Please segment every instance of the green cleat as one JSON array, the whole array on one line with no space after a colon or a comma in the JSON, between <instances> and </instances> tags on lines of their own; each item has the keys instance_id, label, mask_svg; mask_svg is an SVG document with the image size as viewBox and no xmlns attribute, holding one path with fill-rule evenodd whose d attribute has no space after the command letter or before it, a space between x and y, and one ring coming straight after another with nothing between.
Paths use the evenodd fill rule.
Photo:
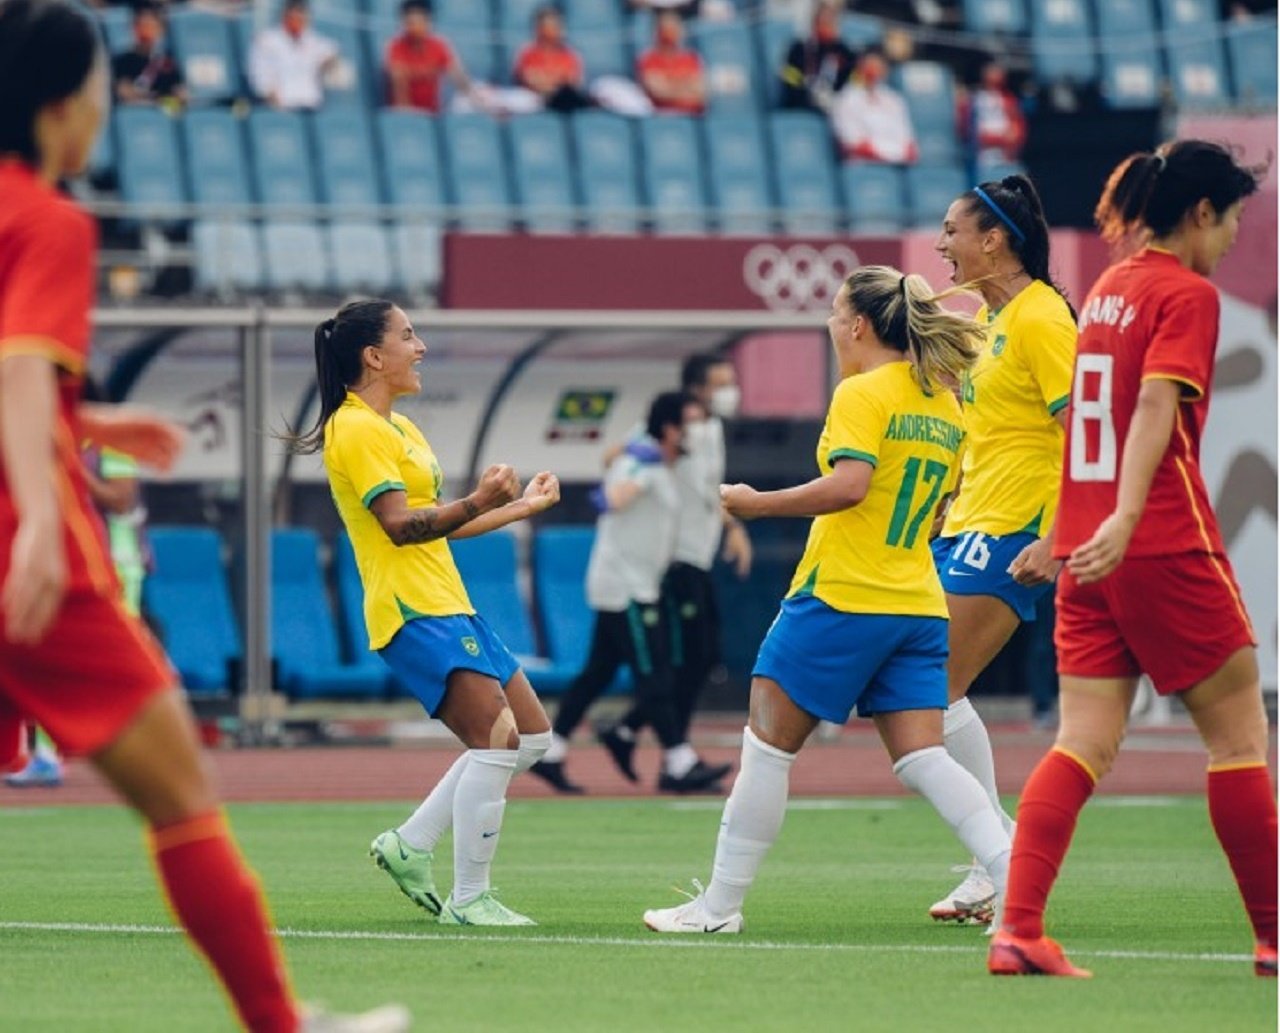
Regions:
<instances>
[{"instance_id":1,"label":"green cleat","mask_svg":"<svg viewBox=\"0 0 1280 1033\"><path fill-rule=\"evenodd\" d=\"M439 919L441 924L450 925L491 926L533 926L537 924L533 919L515 912L497 899L493 891L486 891L466 905L454 905L451 895L445 903Z\"/></svg>"},{"instance_id":2,"label":"green cleat","mask_svg":"<svg viewBox=\"0 0 1280 1033\"><path fill-rule=\"evenodd\" d=\"M377 866L387 872L405 896L434 916L441 915L442 905L434 882L432 870L433 852L417 849L405 843L396 830L389 830L379 835L370 845L369 853Z\"/></svg>"}]
</instances>

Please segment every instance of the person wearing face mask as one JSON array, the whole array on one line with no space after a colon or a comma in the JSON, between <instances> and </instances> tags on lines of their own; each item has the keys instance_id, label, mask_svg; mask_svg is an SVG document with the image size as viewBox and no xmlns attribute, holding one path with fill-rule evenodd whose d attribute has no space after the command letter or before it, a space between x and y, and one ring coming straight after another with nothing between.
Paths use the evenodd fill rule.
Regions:
<instances>
[{"instance_id":1,"label":"person wearing face mask","mask_svg":"<svg viewBox=\"0 0 1280 1033\"><path fill-rule=\"evenodd\" d=\"M735 416L741 398L733 364L719 352L692 355L682 367L682 389L695 401L694 418L686 422L684 448L673 469L680 501L675 552L663 580L662 595L672 635L671 654L675 692L686 737L701 693L713 669L720 661L720 617L711 570L723 538L723 559L733 564L739 579L749 575L752 559L751 541L742 522L724 511L719 502L719 484L724 480L726 464L723 420ZM615 725L598 729L598 736L623 775L631 781L637 781L633 758L638 733L646 722L644 709L635 706Z\"/></svg>"},{"instance_id":2,"label":"person wearing face mask","mask_svg":"<svg viewBox=\"0 0 1280 1033\"><path fill-rule=\"evenodd\" d=\"M547 109L562 112L571 112L580 108L592 106L594 102L584 90L584 67L581 57L565 40L563 17L557 7L544 6L537 9L533 16L534 39L520 51L514 63L513 82L537 95Z\"/></svg>"},{"instance_id":3,"label":"person wearing face mask","mask_svg":"<svg viewBox=\"0 0 1280 1033\"><path fill-rule=\"evenodd\" d=\"M846 86L854 67L857 55L840 37L841 4L822 0L814 10L810 37L795 39L789 47L783 66L779 73L781 84L780 106L785 109L809 110L824 113L829 111L836 95Z\"/></svg>"},{"instance_id":4,"label":"person wearing face mask","mask_svg":"<svg viewBox=\"0 0 1280 1033\"><path fill-rule=\"evenodd\" d=\"M664 750L658 789L670 792L698 792L724 777L729 767L706 765L688 742L671 668L671 629L662 596L662 582L676 549L681 498L674 473L684 445L686 425L698 406L682 391L658 394L649 408L644 434L632 439L609 466L595 500L601 512L586 575L587 599L596 616L587 663L561 700L554 723L551 747L531 771L561 793L582 793L582 788L571 781L564 770L569 738L591 705L604 693L621 665L626 664L633 674L637 707L644 723L652 726Z\"/></svg>"},{"instance_id":5,"label":"person wearing face mask","mask_svg":"<svg viewBox=\"0 0 1280 1033\"><path fill-rule=\"evenodd\" d=\"M308 0L286 0L279 27L263 31L254 41L250 57L250 78L255 92L272 107L287 110L316 110L322 106L324 98L324 77L341 63L337 43L311 29Z\"/></svg>"},{"instance_id":6,"label":"person wearing face mask","mask_svg":"<svg viewBox=\"0 0 1280 1033\"><path fill-rule=\"evenodd\" d=\"M697 52L684 46L684 24L680 15L672 11L663 11L657 16L653 47L638 58L636 68L638 80L656 110L684 114L702 114L705 107L705 83L702 62Z\"/></svg>"},{"instance_id":7,"label":"person wearing face mask","mask_svg":"<svg viewBox=\"0 0 1280 1033\"><path fill-rule=\"evenodd\" d=\"M132 23L134 42L131 48L113 56L111 63L115 97L122 104L160 103L177 108L185 104L187 98L183 73L177 62L164 48L164 24L159 4L141 3L134 7Z\"/></svg>"},{"instance_id":8,"label":"person wearing face mask","mask_svg":"<svg viewBox=\"0 0 1280 1033\"><path fill-rule=\"evenodd\" d=\"M975 178L981 178L984 172L999 165L1018 161L1027 135L1026 120L1017 98L1008 88L1005 69L993 60L983 67L980 83L970 91L962 93L958 101L957 117L960 136L968 148L971 168Z\"/></svg>"},{"instance_id":9,"label":"person wearing face mask","mask_svg":"<svg viewBox=\"0 0 1280 1033\"><path fill-rule=\"evenodd\" d=\"M903 96L887 83L888 64L880 53L870 50L859 61L855 77L840 91L831 110L832 127L845 160L901 164L912 164L918 159L918 149L908 106Z\"/></svg>"}]
</instances>

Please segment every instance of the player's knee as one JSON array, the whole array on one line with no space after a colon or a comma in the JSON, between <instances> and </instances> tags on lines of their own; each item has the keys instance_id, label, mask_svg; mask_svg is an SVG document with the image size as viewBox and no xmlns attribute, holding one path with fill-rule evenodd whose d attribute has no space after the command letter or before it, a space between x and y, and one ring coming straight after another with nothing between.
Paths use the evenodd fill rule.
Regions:
<instances>
[{"instance_id":1,"label":"player's knee","mask_svg":"<svg viewBox=\"0 0 1280 1033\"><path fill-rule=\"evenodd\" d=\"M1113 767L1119 752L1121 741L1120 737L1094 738L1061 734L1057 737L1056 746L1065 752L1082 760L1096 779L1101 780Z\"/></svg>"}]
</instances>

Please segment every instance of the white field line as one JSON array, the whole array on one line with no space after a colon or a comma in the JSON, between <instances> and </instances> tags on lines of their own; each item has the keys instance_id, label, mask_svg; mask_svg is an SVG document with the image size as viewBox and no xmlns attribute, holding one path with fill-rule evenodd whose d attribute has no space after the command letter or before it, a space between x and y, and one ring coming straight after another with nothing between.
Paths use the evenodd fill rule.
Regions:
<instances>
[{"instance_id":1,"label":"white field line","mask_svg":"<svg viewBox=\"0 0 1280 1033\"><path fill-rule=\"evenodd\" d=\"M875 811L896 810L910 802L911 798L845 798L801 797L788 800L787 809L794 811ZM1205 806L1201 796L1139 795L1101 795L1091 798L1089 808L1163 808L1192 805ZM709 799L681 800L666 803L668 809L679 811L721 811L725 802L722 798Z\"/></svg>"},{"instance_id":2,"label":"white field line","mask_svg":"<svg viewBox=\"0 0 1280 1033\"><path fill-rule=\"evenodd\" d=\"M710 949L739 951L849 953L962 954L977 956L985 950L986 940L982 938L971 946L899 944L829 944L798 942L755 941L724 936L692 937L597 937L537 934L525 935L475 933L409 933L353 930L301 930L284 928L276 931L284 939L309 940L394 942L419 941L432 942L471 941L488 943L571 946L592 946L661 949ZM183 931L172 926L94 923L1 921L0 931L29 932L56 932L119 935L176 935ZM1239 963L1252 961L1252 956L1245 954L1108 950L1072 950L1072 956L1134 960L1190 962Z\"/></svg>"}]
</instances>

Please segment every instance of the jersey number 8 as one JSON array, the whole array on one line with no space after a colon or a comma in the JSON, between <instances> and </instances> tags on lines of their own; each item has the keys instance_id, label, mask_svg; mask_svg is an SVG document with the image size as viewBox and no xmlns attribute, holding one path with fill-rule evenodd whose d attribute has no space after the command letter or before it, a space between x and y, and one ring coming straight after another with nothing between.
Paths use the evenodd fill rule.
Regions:
<instances>
[{"instance_id":1,"label":"jersey number 8","mask_svg":"<svg viewBox=\"0 0 1280 1033\"><path fill-rule=\"evenodd\" d=\"M1076 482L1109 482L1115 480L1117 463L1116 435L1112 415L1112 386L1114 359L1111 355L1083 354L1077 357L1071 409L1070 479ZM1096 454L1090 459L1090 435L1087 428L1090 423L1096 424ZM1090 398L1085 395L1092 381L1097 383L1096 395Z\"/></svg>"}]
</instances>

